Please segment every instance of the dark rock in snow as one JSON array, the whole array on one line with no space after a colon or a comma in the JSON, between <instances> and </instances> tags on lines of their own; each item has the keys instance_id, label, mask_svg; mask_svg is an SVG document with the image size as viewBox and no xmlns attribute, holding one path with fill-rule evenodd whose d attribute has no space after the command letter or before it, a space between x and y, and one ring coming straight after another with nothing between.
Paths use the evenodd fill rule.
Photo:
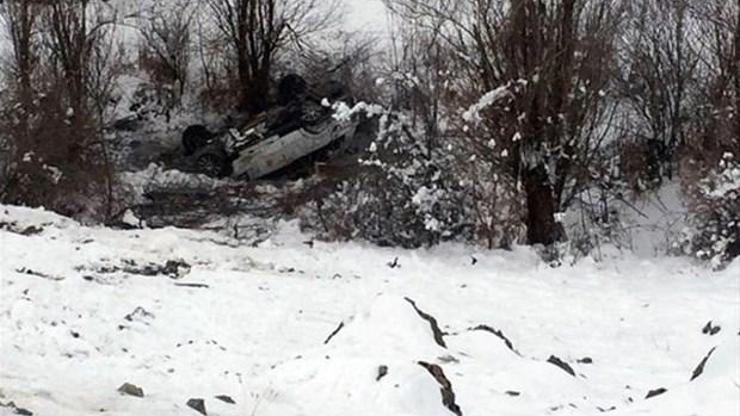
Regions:
<instances>
[{"instance_id":1,"label":"dark rock in snow","mask_svg":"<svg viewBox=\"0 0 740 416\"><path fill-rule=\"evenodd\" d=\"M704 334L706 334L711 336L715 335L719 332L720 332L721 328L719 325L715 326L714 327L711 320L703 327L702 332Z\"/></svg>"},{"instance_id":2,"label":"dark rock in snow","mask_svg":"<svg viewBox=\"0 0 740 416\"><path fill-rule=\"evenodd\" d=\"M149 319L153 319L155 316L139 305L135 310L125 316L124 318L126 321L133 322L134 320L139 321Z\"/></svg>"},{"instance_id":3,"label":"dark rock in snow","mask_svg":"<svg viewBox=\"0 0 740 416\"><path fill-rule=\"evenodd\" d=\"M708 321L702 329L702 333L705 334L709 334L710 331L712 327L712 320Z\"/></svg>"},{"instance_id":4,"label":"dark rock in snow","mask_svg":"<svg viewBox=\"0 0 740 416\"><path fill-rule=\"evenodd\" d=\"M205 416L207 416L207 414L204 400L202 399L196 398L192 398L187 401L186 405L191 408Z\"/></svg>"},{"instance_id":5,"label":"dark rock in snow","mask_svg":"<svg viewBox=\"0 0 740 416\"><path fill-rule=\"evenodd\" d=\"M336 329L328 336L324 342L324 344L328 344L333 337L338 334L340 330L344 327L344 321L340 322Z\"/></svg>"},{"instance_id":6,"label":"dark rock in snow","mask_svg":"<svg viewBox=\"0 0 740 416\"><path fill-rule=\"evenodd\" d=\"M388 366L384 365L380 365L378 368L378 373L376 377L376 381L380 381L382 378L388 374Z\"/></svg>"},{"instance_id":7,"label":"dark rock in snow","mask_svg":"<svg viewBox=\"0 0 740 416\"><path fill-rule=\"evenodd\" d=\"M657 389L651 390L649 391L646 396L645 399L648 399L665 393L666 391L667 393L667 389L662 387Z\"/></svg>"},{"instance_id":8,"label":"dark rock in snow","mask_svg":"<svg viewBox=\"0 0 740 416\"><path fill-rule=\"evenodd\" d=\"M215 396L215 398L226 403L231 404L236 404L236 403L230 396L226 395L217 395L219 396Z\"/></svg>"},{"instance_id":9,"label":"dark rock in snow","mask_svg":"<svg viewBox=\"0 0 740 416\"><path fill-rule=\"evenodd\" d=\"M61 276L55 276L40 272L23 267L15 270L17 273L29 275L38 277L44 279L55 281L60 281L65 279Z\"/></svg>"},{"instance_id":10,"label":"dark rock in snow","mask_svg":"<svg viewBox=\"0 0 740 416\"><path fill-rule=\"evenodd\" d=\"M440 329L436 319L432 316L419 309L414 301L406 296L405 300L410 303L417 313L421 318L428 321L432 330L435 342L444 348L447 348L443 338L444 333Z\"/></svg>"},{"instance_id":11,"label":"dark rock in snow","mask_svg":"<svg viewBox=\"0 0 740 416\"><path fill-rule=\"evenodd\" d=\"M191 265L182 260L168 260L162 269L162 272L172 278L179 278L189 273L191 269Z\"/></svg>"},{"instance_id":12,"label":"dark rock in snow","mask_svg":"<svg viewBox=\"0 0 740 416\"><path fill-rule=\"evenodd\" d=\"M506 391L505 394L510 396L515 397L520 396L521 393L517 391Z\"/></svg>"},{"instance_id":13,"label":"dark rock in snow","mask_svg":"<svg viewBox=\"0 0 740 416\"><path fill-rule=\"evenodd\" d=\"M36 235L42 233L44 229L33 225L23 228L19 227L18 223L14 221L12 222L0 222L0 230L5 230L17 234L24 236L31 236Z\"/></svg>"},{"instance_id":14,"label":"dark rock in snow","mask_svg":"<svg viewBox=\"0 0 740 416\"><path fill-rule=\"evenodd\" d=\"M441 386L440 390L442 397L442 402L445 407L458 416L462 416L462 412L460 407L455 401L455 395L451 383L444 373L441 367L437 365L419 361L418 364L427 370Z\"/></svg>"},{"instance_id":15,"label":"dark rock in snow","mask_svg":"<svg viewBox=\"0 0 740 416\"><path fill-rule=\"evenodd\" d=\"M581 359L578 359L577 361L578 363L583 364L592 364L593 362L593 360L589 357L585 357Z\"/></svg>"},{"instance_id":16,"label":"dark rock in snow","mask_svg":"<svg viewBox=\"0 0 740 416\"><path fill-rule=\"evenodd\" d=\"M120 265L105 265L89 267L90 266L78 266L74 269L79 272L88 271L93 271L100 274L124 273L133 275L152 276L165 275L173 279L178 279L188 274L191 269L191 265L182 260L168 260L163 264L149 263L142 265L137 264L137 262L131 259L122 259Z\"/></svg>"},{"instance_id":17,"label":"dark rock in snow","mask_svg":"<svg viewBox=\"0 0 740 416\"><path fill-rule=\"evenodd\" d=\"M557 366L562 369L566 372L575 377L575 372L571 366L563 361L557 357L553 355L552 355L548 358L547 362Z\"/></svg>"},{"instance_id":18,"label":"dark rock in snow","mask_svg":"<svg viewBox=\"0 0 740 416\"><path fill-rule=\"evenodd\" d=\"M207 288L211 287L207 284L199 283L192 283L178 282L174 285L178 287L198 288Z\"/></svg>"},{"instance_id":19,"label":"dark rock in snow","mask_svg":"<svg viewBox=\"0 0 740 416\"><path fill-rule=\"evenodd\" d=\"M39 234L43 232L43 228L40 228L32 225L26 228L20 232L21 235L26 236L30 236Z\"/></svg>"},{"instance_id":20,"label":"dark rock in snow","mask_svg":"<svg viewBox=\"0 0 740 416\"><path fill-rule=\"evenodd\" d=\"M450 354L448 354L443 356L437 357L437 360L441 363L445 364L452 363L458 363L461 361L458 359Z\"/></svg>"},{"instance_id":21,"label":"dark rock in snow","mask_svg":"<svg viewBox=\"0 0 740 416\"><path fill-rule=\"evenodd\" d=\"M713 347L701 361L697 367L695 369L692 374L690 381L692 381L698 377L703 373L705 365L712 354L715 351L716 347Z\"/></svg>"},{"instance_id":22,"label":"dark rock in snow","mask_svg":"<svg viewBox=\"0 0 740 416\"><path fill-rule=\"evenodd\" d=\"M11 410L13 414L25 416L33 416L33 412L21 407L19 407L13 402L11 401L5 404L1 402L0 403L0 407L5 408L7 408Z\"/></svg>"},{"instance_id":23,"label":"dark rock in snow","mask_svg":"<svg viewBox=\"0 0 740 416\"><path fill-rule=\"evenodd\" d=\"M125 383L119 387L118 390L121 394L137 397L144 397L143 389L135 385L129 383Z\"/></svg>"},{"instance_id":24,"label":"dark rock in snow","mask_svg":"<svg viewBox=\"0 0 740 416\"><path fill-rule=\"evenodd\" d=\"M479 325L469 330L478 331L485 331L491 333L499 338L503 340L508 349L514 352L518 355L522 355L514 348L513 344L509 338L505 336L501 330L497 330L487 325Z\"/></svg>"}]
</instances>

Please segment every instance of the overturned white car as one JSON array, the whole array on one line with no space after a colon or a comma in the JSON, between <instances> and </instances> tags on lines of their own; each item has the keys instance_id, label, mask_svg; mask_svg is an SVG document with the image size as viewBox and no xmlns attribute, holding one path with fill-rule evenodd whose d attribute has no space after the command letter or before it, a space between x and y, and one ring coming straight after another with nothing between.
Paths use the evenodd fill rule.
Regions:
<instances>
[{"instance_id":1,"label":"overturned white car","mask_svg":"<svg viewBox=\"0 0 740 416\"><path fill-rule=\"evenodd\" d=\"M339 120L333 117L334 113L329 102L347 101L351 99L340 83L330 83L320 88L314 86L310 89L300 76L288 75L281 80L278 86L278 106L257 116L240 128L233 128L222 134L214 134L202 125L189 126L183 133L182 142L185 154L191 158L195 170L213 177L231 177L245 179L256 179L277 171L301 159L306 158L331 145L336 146L353 137L358 123L354 120Z\"/></svg>"}]
</instances>

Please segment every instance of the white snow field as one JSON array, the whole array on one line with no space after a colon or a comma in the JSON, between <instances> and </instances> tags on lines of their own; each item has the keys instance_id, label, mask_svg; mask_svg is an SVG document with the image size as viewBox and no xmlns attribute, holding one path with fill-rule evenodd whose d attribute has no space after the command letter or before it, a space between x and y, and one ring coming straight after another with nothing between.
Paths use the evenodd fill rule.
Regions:
<instances>
[{"instance_id":1,"label":"white snow field","mask_svg":"<svg viewBox=\"0 0 740 416\"><path fill-rule=\"evenodd\" d=\"M171 229L127 231L84 227L75 222L41 210L0 205L0 414L67 415L199 415L185 403L194 398L204 400L208 415L307 416L452 415L454 410L465 415L596 415L737 416L740 412L740 261L719 273L681 258L638 259L624 253L597 264L586 259L573 267L548 268L530 249L491 252L453 243L424 251L377 248L358 243L330 244L310 241L291 224L282 224L272 238L252 248L212 232ZM143 397L124 395L116 390L125 382L143 388ZM454 394L454 405L444 406L441 386L447 379ZM434 377L430 371L418 362L438 365L445 377ZM434 334L431 323L420 315L434 316L442 333ZM701 374L689 381L701 362L713 348ZM668 391L646 400L648 393L662 388ZM214 398L229 395L234 404ZM470 330L483 324L490 330Z\"/></svg>"}]
</instances>

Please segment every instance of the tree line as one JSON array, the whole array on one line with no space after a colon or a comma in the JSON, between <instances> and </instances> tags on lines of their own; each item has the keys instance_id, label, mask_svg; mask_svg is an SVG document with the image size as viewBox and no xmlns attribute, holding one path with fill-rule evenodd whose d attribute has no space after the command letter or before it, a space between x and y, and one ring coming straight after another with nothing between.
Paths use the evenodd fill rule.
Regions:
<instances>
[{"instance_id":1,"label":"tree line","mask_svg":"<svg viewBox=\"0 0 740 416\"><path fill-rule=\"evenodd\" d=\"M198 98L256 114L270 106L270 90L286 56L312 57L311 64L350 60L356 95L384 109L376 112L377 138L358 166L312 191L308 224L335 238L364 237L382 243L414 246L460 237L502 247L517 242L549 246L569 238L559 216L576 205L587 210L592 223L605 227L615 218L609 203L655 189L667 181L681 181L701 230L688 244L705 246L719 239L725 242L722 254L739 245L737 190L717 196L712 189L730 181L740 153L740 1L732 0L385 0L391 22L391 40L374 43L350 40L342 52L321 50L311 37L336 24L338 3L313 0L203 0L196 2L153 2L145 13L117 16L106 2L90 0L5 0L1 6L4 26L12 42L10 56L5 63L4 112L5 152L3 201L30 204L48 197L48 190L34 196L28 185L42 182L61 190L48 170L67 165L93 180L63 175L79 191L78 181L106 191L80 193L115 200L114 178L109 173L103 129L115 75L127 70L116 56L115 31L132 26L140 34L139 63L178 101L188 91L198 91ZM31 155L46 155L35 164L18 163Z\"/></svg>"}]
</instances>

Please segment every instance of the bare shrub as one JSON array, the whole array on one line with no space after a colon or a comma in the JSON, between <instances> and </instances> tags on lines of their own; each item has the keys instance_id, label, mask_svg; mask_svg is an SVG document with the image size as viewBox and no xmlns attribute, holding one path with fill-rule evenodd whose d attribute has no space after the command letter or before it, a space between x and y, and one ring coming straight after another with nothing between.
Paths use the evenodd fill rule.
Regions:
<instances>
[{"instance_id":1,"label":"bare shrub","mask_svg":"<svg viewBox=\"0 0 740 416\"><path fill-rule=\"evenodd\" d=\"M207 0L205 2L217 28L219 51L227 57L226 80L234 82L228 86L239 93L240 108L254 114L259 113L267 108L275 61L279 54L291 43L296 44L304 41L309 36L324 29L332 23L337 14L339 2L334 0Z\"/></svg>"},{"instance_id":2,"label":"bare shrub","mask_svg":"<svg viewBox=\"0 0 740 416\"><path fill-rule=\"evenodd\" d=\"M284 73L299 73L311 84L324 84L328 81L339 83L353 99L369 102L379 102L379 89L376 83L376 79L383 66L377 58L378 51L376 47L378 39L369 34L338 31L332 31L314 42L310 42L306 47L292 48L281 56L275 66L278 71Z\"/></svg>"},{"instance_id":3,"label":"bare shrub","mask_svg":"<svg viewBox=\"0 0 740 416\"><path fill-rule=\"evenodd\" d=\"M469 92L462 97L484 97L480 102L477 98L463 106L474 109L469 118L474 129L467 136L475 139L475 148L484 149L489 146L489 161L495 165L500 175L510 177L512 182L522 184L526 210L527 239L529 243L550 245L564 236L555 219L555 213L566 208L570 200L588 184L578 181L604 139L604 130L608 128L611 108L605 92L612 76L616 36L623 11L619 4L604 0L571 0L556 2L455 1L387 0L387 4L410 23L416 23L435 32L455 53L459 73L465 76L464 83ZM488 105L487 99L496 95L496 90L506 96L500 105Z\"/></svg>"},{"instance_id":4,"label":"bare shrub","mask_svg":"<svg viewBox=\"0 0 740 416\"><path fill-rule=\"evenodd\" d=\"M692 0L661 1L657 0L648 0L631 4L620 46L621 74L616 83L625 110L634 116L627 119L624 127L630 132L630 136L641 141L645 155L641 158L649 165L640 172L643 189L652 188L661 184L664 177L673 177L676 151L685 141L695 97L695 84L698 73L697 66L701 58L697 50L695 28L697 24L691 13Z\"/></svg>"},{"instance_id":5,"label":"bare shrub","mask_svg":"<svg viewBox=\"0 0 740 416\"><path fill-rule=\"evenodd\" d=\"M8 3L3 10L10 33L27 33L31 35L27 41L14 43L15 65L10 69L26 73L11 82L11 96L2 121L5 134L10 143L10 160L8 166L8 180L0 195L4 202L36 206L42 205L67 215L101 219L111 212L113 201L113 179L102 131L102 126L114 79L111 39L108 22L89 1L62 0L50 3L19 0ZM32 19L28 21L30 30L22 30L25 13L33 9Z\"/></svg>"},{"instance_id":6,"label":"bare shrub","mask_svg":"<svg viewBox=\"0 0 740 416\"><path fill-rule=\"evenodd\" d=\"M696 118L692 120L690 135L681 150L681 178L684 189L689 198L694 231L686 238L685 249L700 258L710 260L715 267L720 267L740 254L740 165L738 161L740 148L740 3L714 0L696 4L694 12L703 29L700 41L705 52L698 70L703 74L696 112Z\"/></svg>"},{"instance_id":7,"label":"bare shrub","mask_svg":"<svg viewBox=\"0 0 740 416\"><path fill-rule=\"evenodd\" d=\"M142 17L139 26L139 30L142 40L139 52L139 65L148 73L155 84L174 92L177 102L181 99L189 80L189 69L191 57L191 31L197 8L189 1L178 0L173 2L157 3Z\"/></svg>"},{"instance_id":8,"label":"bare shrub","mask_svg":"<svg viewBox=\"0 0 740 416\"><path fill-rule=\"evenodd\" d=\"M49 87L39 99L35 109L36 115L29 130L30 138L28 142L17 145L13 173L3 198L7 203L34 206L44 206L66 215L91 218L100 214L99 210L106 205L105 170L99 159L99 149L92 144L83 142L79 137L96 137L98 132L88 122L77 119L75 123L71 122L72 117L64 103L64 83Z\"/></svg>"},{"instance_id":9,"label":"bare shrub","mask_svg":"<svg viewBox=\"0 0 740 416\"><path fill-rule=\"evenodd\" d=\"M638 195L648 189L646 182L646 178L654 178L656 165L650 163L649 158L648 144L645 141L632 139L622 139L619 143L620 147L618 156L621 163L621 170L628 187L634 195Z\"/></svg>"}]
</instances>

